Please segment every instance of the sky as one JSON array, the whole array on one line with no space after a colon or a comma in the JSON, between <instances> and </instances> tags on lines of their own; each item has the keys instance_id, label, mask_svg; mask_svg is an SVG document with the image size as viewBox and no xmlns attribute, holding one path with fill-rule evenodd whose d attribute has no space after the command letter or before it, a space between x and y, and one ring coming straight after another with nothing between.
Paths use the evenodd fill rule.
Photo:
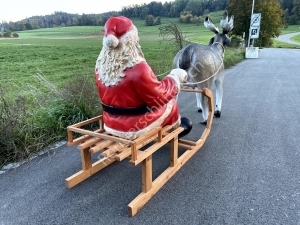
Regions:
<instances>
[{"instance_id":1,"label":"sky","mask_svg":"<svg viewBox=\"0 0 300 225\"><path fill-rule=\"evenodd\" d=\"M48 15L52 14L56 11L61 11L69 13L80 14L84 13L87 14L96 14L111 11L120 11L123 6L128 6L134 4L151 3L149 2L155 1L164 3L166 0L158 1L160 0L77 0L43 0L0 0L0 22L4 21L8 22L11 21L15 22L19 20L34 16Z\"/></svg>"}]
</instances>

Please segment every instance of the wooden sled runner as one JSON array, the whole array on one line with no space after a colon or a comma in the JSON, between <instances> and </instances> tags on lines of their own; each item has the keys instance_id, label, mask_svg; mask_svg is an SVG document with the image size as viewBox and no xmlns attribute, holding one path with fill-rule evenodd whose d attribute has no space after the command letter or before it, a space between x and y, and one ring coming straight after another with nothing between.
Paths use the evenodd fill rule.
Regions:
<instances>
[{"instance_id":1,"label":"wooden sled runner","mask_svg":"<svg viewBox=\"0 0 300 225\"><path fill-rule=\"evenodd\" d=\"M129 140L116 137L105 133L103 126L103 122L102 115L73 125L68 127L68 146L72 146L77 145L81 153L82 170L67 178L66 183L67 188L71 188L109 165L116 161L121 161L129 157L132 159L128 162L135 166L142 162L142 191L128 206L128 216L134 216L169 179L197 152L202 146L206 140L210 132L214 115L214 104L212 92L208 89L204 88L203 90L181 89L181 91L192 92L199 92L207 97L209 106L209 115L206 127L198 141L195 142L183 139L178 139L178 134L184 130L181 126L173 131L171 126L157 127L146 134L134 140ZM167 143L170 147L170 166L153 181L152 176L152 154ZM95 122L99 122L100 129L94 131L86 130L80 127ZM92 164L91 154L98 152L103 149L102 154L103 158ZM178 148L186 149L187 150L178 158ZM79 138L73 139L73 132L81 134ZM141 151L141 148L150 143L152 144L146 149Z\"/></svg>"}]
</instances>

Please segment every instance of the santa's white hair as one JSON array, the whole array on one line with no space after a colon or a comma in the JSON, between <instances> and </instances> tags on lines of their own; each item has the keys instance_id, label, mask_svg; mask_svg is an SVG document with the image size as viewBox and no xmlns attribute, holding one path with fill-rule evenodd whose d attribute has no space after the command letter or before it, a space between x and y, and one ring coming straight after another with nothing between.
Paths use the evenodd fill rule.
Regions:
<instances>
[{"instance_id":1,"label":"santa's white hair","mask_svg":"<svg viewBox=\"0 0 300 225\"><path fill-rule=\"evenodd\" d=\"M103 46L101 51L96 62L96 69L98 69L99 79L105 86L117 85L121 78L125 76L123 71L127 68L133 67L135 65L145 60L144 56L141 49L139 42L138 32L137 28L133 25L133 28L118 39L118 38L111 34L103 38Z\"/></svg>"}]
</instances>

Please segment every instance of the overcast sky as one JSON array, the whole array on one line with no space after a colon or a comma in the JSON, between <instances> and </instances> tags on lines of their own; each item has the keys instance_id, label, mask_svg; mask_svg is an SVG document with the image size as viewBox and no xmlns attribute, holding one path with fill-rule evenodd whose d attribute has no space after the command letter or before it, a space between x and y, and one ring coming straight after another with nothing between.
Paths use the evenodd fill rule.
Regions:
<instances>
[{"instance_id":1,"label":"overcast sky","mask_svg":"<svg viewBox=\"0 0 300 225\"><path fill-rule=\"evenodd\" d=\"M77 0L38 0L0 0L0 23L3 20L7 22L11 21L15 22L22 19L33 16L46 15L52 14L55 11L61 11L69 13L85 14L94 13L101 13L111 11L120 11L123 6L128 6L132 4L150 3L154 0ZM163 3L168 0L158 1L160 0L155 0Z\"/></svg>"}]
</instances>

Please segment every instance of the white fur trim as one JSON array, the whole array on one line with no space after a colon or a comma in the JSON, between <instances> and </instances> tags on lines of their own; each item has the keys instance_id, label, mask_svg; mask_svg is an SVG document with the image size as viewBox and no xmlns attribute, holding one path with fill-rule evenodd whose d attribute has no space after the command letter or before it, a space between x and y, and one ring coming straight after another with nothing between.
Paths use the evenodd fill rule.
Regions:
<instances>
[{"instance_id":1,"label":"white fur trim","mask_svg":"<svg viewBox=\"0 0 300 225\"><path fill-rule=\"evenodd\" d=\"M179 127L181 123L181 117L179 114L179 119L174 123L172 124L172 128L175 129Z\"/></svg>"},{"instance_id":2,"label":"white fur trim","mask_svg":"<svg viewBox=\"0 0 300 225\"><path fill-rule=\"evenodd\" d=\"M168 102L167 105L166 109L162 116L160 117L155 121L146 127L140 130L131 132L124 132L120 131L110 128L104 124L104 128L106 132L115 136L127 139L133 140L145 134L150 131L156 127L161 125L166 118L168 117L172 110L174 100L173 102L172 100ZM178 122L178 121L173 124L175 126L176 126Z\"/></svg>"},{"instance_id":3,"label":"white fur trim","mask_svg":"<svg viewBox=\"0 0 300 225\"><path fill-rule=\"evenodd\" d=\"M119 42L119 40L113 35L109 34L108 36L103 38L103 45L104 45L110 48L114 48L118 46Z\"/></svg>"}]
</instances>

